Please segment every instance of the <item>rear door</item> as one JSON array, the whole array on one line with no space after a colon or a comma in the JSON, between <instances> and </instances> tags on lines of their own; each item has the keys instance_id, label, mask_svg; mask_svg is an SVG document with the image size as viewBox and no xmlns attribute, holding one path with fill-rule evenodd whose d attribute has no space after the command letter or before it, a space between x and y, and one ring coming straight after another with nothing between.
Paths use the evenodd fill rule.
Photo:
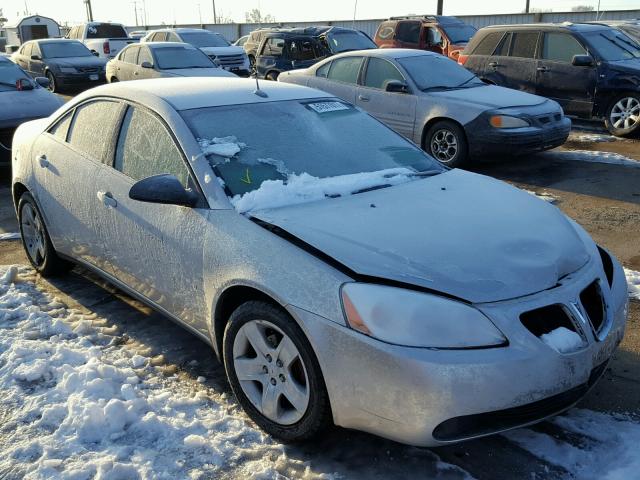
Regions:
<instances>
[{"instance_id":1,"label":"rear door","mask_svg":"<svg viewBox=\"0 0 640 480\"><path fill-rule=\"evenodd\" d=\"M204 200L201 209L136 201L129 198L129 191L136 181L158 174L173 174L187 187L199 191L191 174L182 151L164 122L154 113L141 106L129 105L122 121L112 164L103 166L96 180L98 193L103 200L96 214L96 221L101 227L101 236L106 243L110 262L110 274L162 308L202 333L207 334L203 293L203 240L205 236L209 211Z\"/></svg>"},{"instance_id":2,"label":"rear door","mask_svg":"<svg viewBox=\"0 0 640 480\"><path fill-rule=\"evenodd\" d=\"M464 67L473 72L482 79L488 79L487 74L490 69L492 74L494 69L489 67L489 62L491 62L492 56L495 56L496 51L504 36L504 31L498 31L485 34L483 38L478 43L469 54L464 64Z\"/></svg>"},{"instance_id":3,"label":"rear door","mask_svg":"<svg viewBox=\"0 0 640 480\"><path fill-rule=\"evenodd\" d=\"M261 48L255 62L256 71L259 77L263 78L271 71L278 71L277 65L281 60L284 55L285 45L285 41L283 37L270 37L265 39Z\"/></svg>"},{"instance_id":4,"label":"rear door","mask_svg":"<svg viewBox=\"0 0 640 480\"><path fill-rule=\"evenodd\" d=\"M325 64L322 68L316 71L316 77L314 77L309 85L327 92L351 103L355 104L359 77L364 58L359 56L348 56L334 59L330 64Z\"/></svg>"},{"instance_id":5,"label":"rear door","mask_svg":"<svg viewBox=\"0 0 640 480\"><path fill-rule=\"evenodd\" d=\"M30 74L29 65L29 59L31 55L32 47L33 43L29 42L24 45L20 48L19 53L16 57L16 63L24 70Z\"/></svg>"},{"instance_id":6,"label":"rear door","mask_svg":"<svg viewBox=\"0 0 640 480\"><path fill-rule=\"evenodd\" d=\"M388 60L374 57L369 57L364 68L361 84L357 89L356 105L360 107L400 134L413 141L417 100L416 96L412 94L389 92L385 92L386 84L391 81L407 82L401 72Z\"/></svg>"},{"instance_id":7,"label":"rear door","mask_svg":"<svg viewBox=\"0 0 640 480\"><path fill-rule=\"evenodd\" d=\"M597 76L597 69L595 65L587 67L573 65L572 60L575 55L588 55L587 49L571 34L558 32L547 32L544 33L537 66L537 94L550 98L558 102L568 114L590 117L593 107Z\"/></svg>"},{"instance_id":8,"label":"rear door","mask_svg":"<svg viewBox=\"0 0 640 480\"><path fill-rule=\"evenodd\" d=\"M532 93L536 93L536 70L537 64L536 55L539 33L536 31L523 31L514 31L504 39L500 47L500 55L490 61L488 66L495 71L496 84L511 88ZM506 56L507 41L511 42Z\"/></svg>"},{"instance_id":9,"label":"rear door","mask_svg":"<svg viewBox=\"0 0 640 480\"><path fill-rule=\"evenodd\" d=\"M133 80L138 78L137 71L138 73L137 59L140 46L131 46L124 51L122 57L122 61L120 66L120 70L118 74L120 81Z\"/></svg>"}]
</instances>

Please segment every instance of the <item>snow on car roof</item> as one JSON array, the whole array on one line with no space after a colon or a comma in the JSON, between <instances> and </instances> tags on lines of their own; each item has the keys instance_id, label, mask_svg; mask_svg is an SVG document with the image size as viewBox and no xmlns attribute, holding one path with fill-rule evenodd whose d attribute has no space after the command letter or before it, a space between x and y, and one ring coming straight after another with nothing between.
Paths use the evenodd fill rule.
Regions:
<instances>
[{"instance_id":1,"label":"snow on car roof","mask_svg":"<svg viewBox=\"0 0 640 480\"><path fill-rule=\"evenodd\" d=\"M89 96L113 96L131 99L135 99L139 94L152 95L162 99L169 103L177 110L185 110L206 107L267 102L332 97L328 93L313 89L296 85L270 81L259 81L260 90L267 96L260 96L256 94L256 79L227 78L219 77L184 77L143 80L110 84L105 85L92 89Z\"/></svg>"},{"instance_id":2,"label":"snow on car roof","mask_svg":"<svg viewBox=\"0 0 640 480\"><path fill-rule=\"evenodd\" d=\"M332 59L343 56L372 56L384 58L394 58L392 59L416 56L443 56L433 52L416 49L390 48L385 49L370 49L346 52L330 57Z\"/></svg>"}]
</instances>

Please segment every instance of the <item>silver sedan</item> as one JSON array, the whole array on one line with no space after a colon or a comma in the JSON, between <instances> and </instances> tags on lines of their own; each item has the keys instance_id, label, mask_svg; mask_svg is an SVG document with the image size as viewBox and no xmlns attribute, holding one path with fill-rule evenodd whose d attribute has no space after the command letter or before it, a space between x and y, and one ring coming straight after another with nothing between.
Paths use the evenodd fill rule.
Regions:
<instances>
[{"instance_id":1,"label":"silver sedan","mask_svg":"<svg viewBox=\"0 0 640 480\"><path fill-rule=\"evenodd\" d=\"M448 170L415 146L351 104L310 88L251 80L184 78L142 81L103 86L81 94L49 118L26 123L17 130L14 145L13 193L25 248L33 267L44 276L62 273L74 262L94 271L184 326L211 346L224 365L237 400L259 427L287 441L309 438L329 422L416 445L441 445L529 424L565 410L581 399L600 377L624 333L628 304L626 280L621 265L557 208L505 183L461 170Z\"/></svg>"},{"instance_id":2,"label":"silver sedan","mask_svg":"<svg viewBox=\"0 0 640 480\"><path fill-rule=\"evenodd\" d=\"M108 62L106 66L106 78L109 83L121 81L185 76L190 77L235 77L235 75L219 67L204 53L191 45L174 42L147 42L142 44L132 44L123 49L116 57Z\"/></svg>"}]
</instances>

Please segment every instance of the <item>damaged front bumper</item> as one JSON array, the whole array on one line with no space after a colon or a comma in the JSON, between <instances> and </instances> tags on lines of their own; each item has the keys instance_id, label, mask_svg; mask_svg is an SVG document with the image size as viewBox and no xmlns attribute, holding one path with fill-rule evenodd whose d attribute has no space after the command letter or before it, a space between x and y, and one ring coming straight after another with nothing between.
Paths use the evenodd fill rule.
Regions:
<instances>
[{"instance_id":1,"label":"damaged front bumper","mask_svg":"<svg viewBox=\"0 0 640 480\"><path fill-rule=\"evenodd\" d=\"M289 307L311 339L324 375L335 423L340 426L362 430L397 441L419 446L436 446L478 437L533 423L566 410L578 401L601 376L613 352L623 338L628 306L626 282L622 268L615 261L611 288L601 266L597 257L575 273L564 278L555 288L526 297L497 303L477 305L509 339L508 347L444 350L405 347L384 343L295 307ZM602 284L606 318L596 333L584 316L576 319L576 329L583 338L584 345L573 353L561 354L545 344L520 322L520 314L548 305L561 305L582 310L580 295L594 280Z\"/></svg>"}]
</instances>

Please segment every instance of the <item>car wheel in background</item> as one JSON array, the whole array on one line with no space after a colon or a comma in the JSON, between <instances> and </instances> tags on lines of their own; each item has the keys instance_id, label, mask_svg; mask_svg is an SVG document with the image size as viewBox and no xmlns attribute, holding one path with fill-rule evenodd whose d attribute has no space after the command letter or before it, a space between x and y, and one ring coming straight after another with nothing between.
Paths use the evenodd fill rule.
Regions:
<instances>
[{"instance_id":1,"label":"car wheel in background","mask_svg":"<svg viewBox=\"0 0 640 480\"><path fill-rule=\"evenodd\" d=\"M468 146L465 133L461 127L452 121L446 120L435 122L429 129L425 137L423 148L428 153L443 164L450 167L460 167L465 165L468 160Z\"/></svg>"},{"instance_id":2,"label":"car wheel in background","mask_svg":"<svg viewBox=\"0 0 640 480\"><path fill-rule=\"evenodd\" d=\"M117 77L113 77L110 79L110 83L114 83L119 82L119 79Z\"/></svg>"},{"instance_id":3,"label":"car wheel in background","mask_svg":"<svg viewBox=\"0 0 640 480\"><path fill-rule=\"evenodd\" d=\"M37 272L44 276L52 276L66 272L71 266L69 263L59 258L54 249L43 220L38 208L31 194L27 192L21 196L18 206L18 217L23 246L30 262Z\"/></svg>"},{"instance_id":4,"label":"car wheel in background","mask_svg":"<svg viewBox=\"0 0 640 480\"><path fill-rule=\"evenodd\" d=\"M611 134L618 136L625 136L640 132L640 95L635 93L629 93L618 96L612 101L607 110L605 121L605 125Z\"/></svg>"},{"instance_id":5,"label":"car wheel in background","mask_svg":"<svg viewBox=\"0 0 640 480\"><path fill-rule=\"evenodd\" d=\"M269 71L265 77L267 80L276 81L277 81L279 74L279 72L273 71L270 72Z\"/></svg>"},{"instance_id":6,"label":"car wheel in background","mask_svg":"<svg viewBox=\"0 0 640 480\"><path fill-rule=\"evenodd\" d=\"M47 71L46 76L49 81L49 86L47 87L50 92L56 93L58 92L58 88L56 82L55 76L49 71Z\"/></svg>"},{"instance_id":7,"label":"car wheel in background","mask_svg":"<svg viewBox=\"0 0 640 480\"><path fill-rule=\"evenodd\" d=\"M298 441L310 438L326 425L329 414L329 401L319 365L311 346L300 328L285 312L273 305L260 301L250 301L240 306L233 312L225 330L223 342L223 357L228 379L236 398L247 413L263 430L283 441Z\"/></svg>"}]
</instances>

